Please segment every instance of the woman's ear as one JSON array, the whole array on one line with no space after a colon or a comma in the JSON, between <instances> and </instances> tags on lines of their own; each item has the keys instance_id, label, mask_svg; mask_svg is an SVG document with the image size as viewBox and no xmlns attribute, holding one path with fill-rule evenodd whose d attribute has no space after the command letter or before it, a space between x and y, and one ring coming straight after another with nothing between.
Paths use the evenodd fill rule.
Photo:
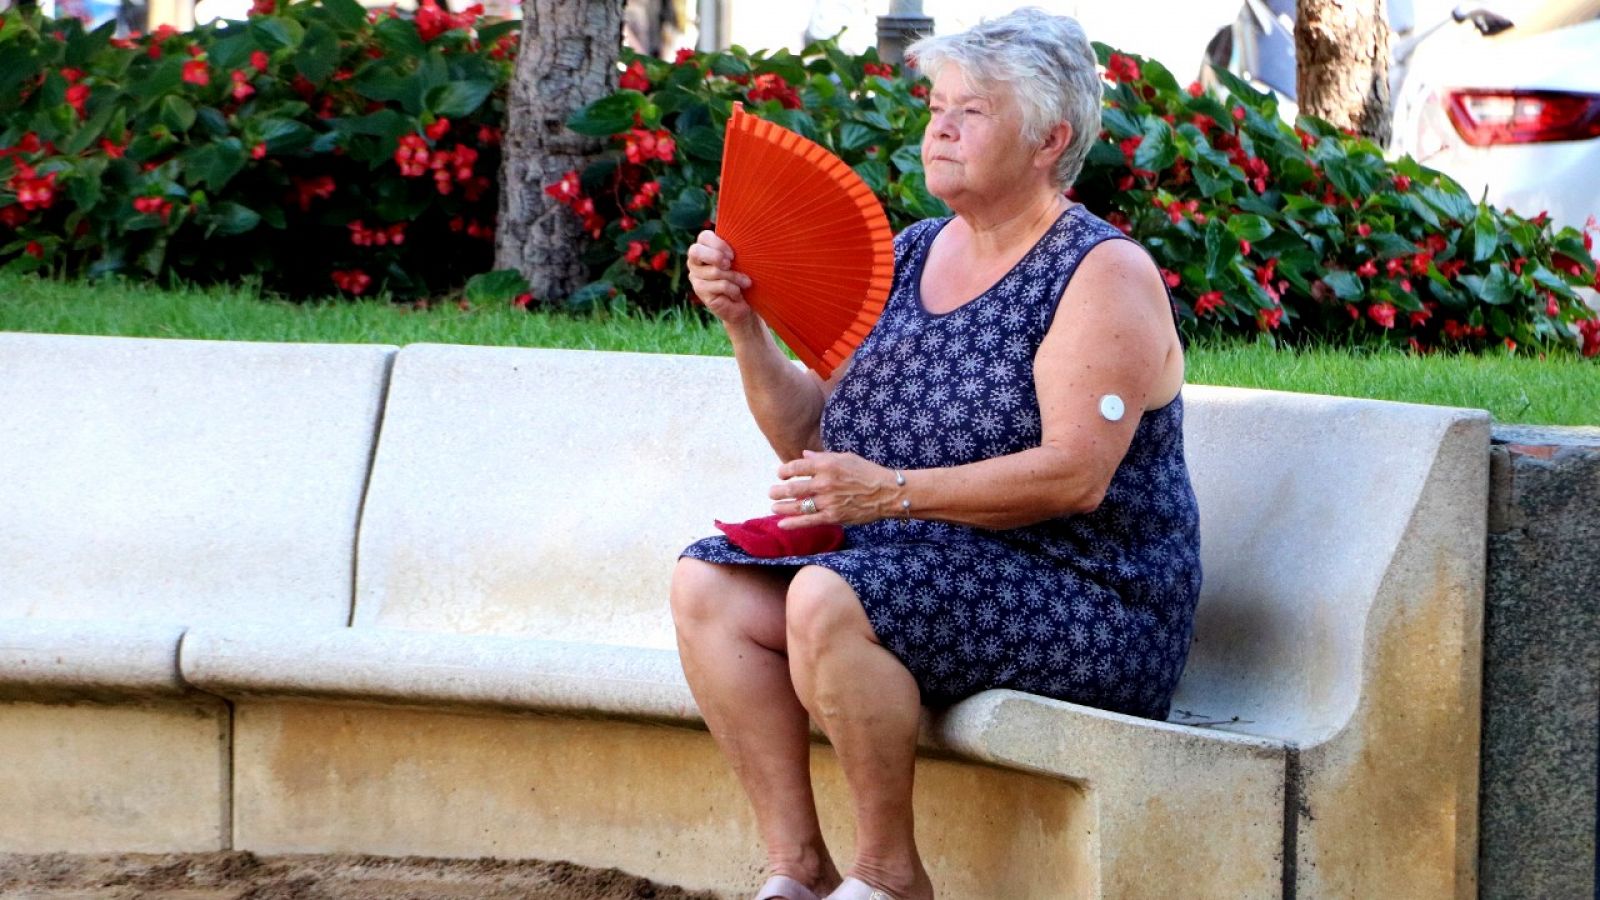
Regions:
<instances>
[{"instance_id":1,"label":"woman's ear","mask_svg":"<svg viewBox=\"0 0 1600 900\"><path fill-rule=\"evenodd\" d=\"M1043 168L1053 170L1071 142L1073 135L1072 125L1062 121L1047 131L1035 157L1035 163Z\"/></svg>"}]
</instances>

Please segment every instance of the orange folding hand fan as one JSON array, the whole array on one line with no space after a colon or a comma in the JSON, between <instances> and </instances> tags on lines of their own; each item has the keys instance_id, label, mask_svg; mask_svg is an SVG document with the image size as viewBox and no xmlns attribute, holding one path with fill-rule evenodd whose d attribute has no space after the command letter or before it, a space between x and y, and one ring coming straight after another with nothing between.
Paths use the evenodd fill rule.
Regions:
<instances>
[{"instance_id":1,"label":"orange folding hand fan","mask_svg":"<svg viewBox=\"0 0 1600 900\"><path fill-rule=\"evenodd\" d=\"M785 128L746 113L736 102L726 130L716 231L735 250L734 268L751 277L752 285L742 293L748 303L804 363L825 379L860 344L881 314L891 286L893 269L892 233L881 204L859 175L825 148Z\"/></svg>"}]
</instances>

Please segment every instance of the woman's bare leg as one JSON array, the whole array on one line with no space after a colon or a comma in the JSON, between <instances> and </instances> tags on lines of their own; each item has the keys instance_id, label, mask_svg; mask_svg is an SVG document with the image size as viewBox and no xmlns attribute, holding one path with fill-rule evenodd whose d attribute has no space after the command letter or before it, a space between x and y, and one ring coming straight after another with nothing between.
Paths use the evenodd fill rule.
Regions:
<instances>
[{"instance_id":1,"label":"woman's bare leg","mask_svg":"<svg viewBox=\"0 0 1600 900\"><path fill-rule=\"evenodd\" d=\"M791 680L800 699L829 737L850 787L855 808L857 855L849 873L903 900L931 900L934 892L915 845L912 794L916 742L921 715L920 692L912 675L895 656L879 644L854 590L836 572L809 565L796 575L788 590L786 619Z\"/></svg>"},{"instance_id":2,"label":"woman's bare leg","mask_svg":"<svg viewBox=\"0 0 1600 900\"><path fill-rule=\"evenodd\" d=\"M681 660L689 684L710 731L749 796L768 855L768 872L794 878L824 896L841 879L821 835L810 778L810 719L791 685L786 648L784 604L789 573L752 567L722 566L684 557L673 574L671 602Z\"/></svg>"}]
</instances>

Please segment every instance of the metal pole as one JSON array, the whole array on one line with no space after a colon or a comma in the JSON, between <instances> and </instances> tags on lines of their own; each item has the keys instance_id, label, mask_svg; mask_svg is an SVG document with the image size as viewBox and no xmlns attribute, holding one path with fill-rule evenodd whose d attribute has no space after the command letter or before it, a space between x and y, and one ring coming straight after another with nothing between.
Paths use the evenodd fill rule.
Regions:
<instances>
[{"instance_id":1,"label":"metal pole","mask_svg":"<svg viewBox=\"0 0 1600 900\"><path fill-rule=\"evenodd\" d=\"M904 63L904 52L906 47L920 36L933 33L934 20L923 14L921 0L891 0L889 14L877 18L878 56L884 62L899 65Z\"/></svg>"}]
</instances>

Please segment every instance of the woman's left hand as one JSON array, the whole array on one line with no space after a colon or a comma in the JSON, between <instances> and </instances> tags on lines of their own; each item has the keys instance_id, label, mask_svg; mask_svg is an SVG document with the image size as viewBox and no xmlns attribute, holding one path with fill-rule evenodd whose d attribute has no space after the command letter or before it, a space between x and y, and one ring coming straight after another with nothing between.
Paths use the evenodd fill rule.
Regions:
<instances>
[{"instance_id":1,"label":"woman's left hand","mask_svg":"<svg viewBox=\"0 0 1600 900\"><path fill-rule=\"evenodd\" d=\"M770 488L773 512L786 516L779 521L779 528L796 528L827 524L849 525L862 524L886 517L895 509L894 497L897 487L892 471L852 453L817 452L806 449L801 458L785 462L779 467L778 476L785 481ZM816 512L808 514L801 509L802 500L808 497L815 503Z\"/></svg>"}]
</instances>

